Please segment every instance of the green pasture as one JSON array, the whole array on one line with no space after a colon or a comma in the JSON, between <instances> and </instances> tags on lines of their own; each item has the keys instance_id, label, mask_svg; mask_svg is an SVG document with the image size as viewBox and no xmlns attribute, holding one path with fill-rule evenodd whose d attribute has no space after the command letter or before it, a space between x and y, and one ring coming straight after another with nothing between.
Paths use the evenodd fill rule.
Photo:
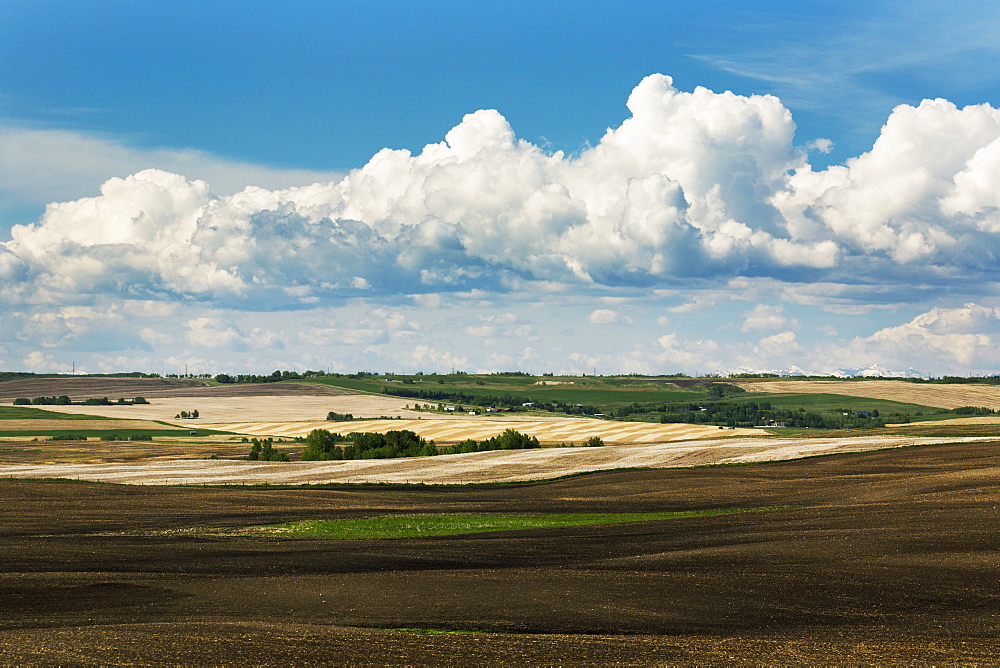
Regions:
<instances>
[{"instance_id":1,"label":"green pasture","mask_svg":"<svg viewBox=\"0 0 1000 668\"><path fill-rule=\"evenodd\" d=\"M558 513L531 515L491 514L440 514L389 516L355 519L325 520L310 520L280 524L249 527L244 531L286 538L319 539L391 539L428 537L490 532L626 523L676 519L781 509L781 507L760 507L756 508L736 508L673 512L575 514Z\"/></svg>"},{"instance_id":2,"label":"green pasture","mask_svg":"<svg viewBox=\"0 0 1000 668\"><path fill-rule=\"evenodd\" d=\"M384 388L437 392L459 392L478 397L486 397L508 394L525 397L536 402L555 402L601 406L609 406L634 403L689 401L698 401L705 398L706 392L701 388L689 390L650 380L586 377L561 377L469 375L450 374L448 375L398 376L366 378L320 377L288 382L306 382L331 386L347 390L381 394ZM437 404L438 400L402 397L406 402ZM548 386L536 385L538 381L572 382L573 384Z\"/></svg>"},{"instance_id":3,"label":"green pasture","mask_svg":"<svg viewBox=\"0 0 1000 668\"><path fill-rule=\"evenodd\" d=\"M895 415L908 416L913 419L928 420L954 418L955 414L946 409L909 403L836 394L794 393L767 393L749 392L742 394L728 396L723 400L728 403L769 402L773 407L789 410L797 410L801 408L808 412L827 413L839 413L843 409L851 412L864 411L871 412L877 409L883 418Z\"/></svg>"}]
</instances>

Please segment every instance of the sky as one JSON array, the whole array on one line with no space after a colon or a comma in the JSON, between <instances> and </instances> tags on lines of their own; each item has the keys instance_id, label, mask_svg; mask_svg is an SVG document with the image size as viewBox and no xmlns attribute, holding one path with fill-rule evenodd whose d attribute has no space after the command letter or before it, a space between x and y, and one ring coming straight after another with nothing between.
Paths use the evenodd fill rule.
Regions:
<instances>
[{"instance_id":1,"label":"sky","mask_svg":"<svg viewBox=\"0 0 1000 668\"><path fill-rule=\"evenodd\" d=\"M699 2L251 2L8 0L0 5L0 369L45 372L267 373L275 369L396 372L479 372L696 374L801 369L815 374L869 366L938 376L1000 373L1000 5L986 3L703 0Z\"/></svg>"}]
</instances>

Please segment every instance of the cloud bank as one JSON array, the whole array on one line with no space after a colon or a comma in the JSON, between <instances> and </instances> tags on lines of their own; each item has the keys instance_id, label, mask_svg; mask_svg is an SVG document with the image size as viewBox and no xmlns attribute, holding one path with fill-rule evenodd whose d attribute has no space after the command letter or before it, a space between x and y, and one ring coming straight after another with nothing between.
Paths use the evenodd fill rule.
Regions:
<instances>
[{"instance_id":1,"label":"cloud bank","mask_svg":"<svg viewBox=\"0 0 1000 668\"><path fill-rule=\"evenodd\" d=\"M198 305L208 311L190 316L172 341L225 350L284 349L282 338L253 323L238 324L211 312L315 311L361 301L390 304L403 298L433 309L444 295L627 294L652 290L729 290L741 280L780 285L831 285L852 304L915 301L914 294L991 296L1000 239L1000 111L986 104L961 108L941 99L895 108L870 151L839 165L814 172L806 149L795 146L793 118L777 97L677 90L668 76L651 74L633 90L627 101L631 116L577 156L554 153L517 138L506 119L494 109L470 113L441 140L418 152L385 149L341 179L279 190L252 186L230 195L215 195L207 182L156 168L105 181L97 196L50 204L37 223L12 227L10 241L0 244L0 299L22 319L14 328L25 338L33 321L39 341L84 340L65 309L94 307L111 299L147 304ZM759 338L745 350L762 358L803 349L793 330L800 322L777 304L743 304L741 333ZM857 354L890 340L921 347L921 355L946 355L957 333L940 333L945 311L932 311L906 325L854 339ZM376 348L419 335L420 324L399 330L380 323L350 331L318 323L305 340L322 341L325 334ZM674 333L659 332L629 358L709 364L680 345ZM580 319L601 329L636 323L623 309L589 305ZM501 327L488 313L458 328L477 338L493 336ZM675 317L713 300L689 294L665 308ZM134 345L168 345L153 326ZM497 364L525 359L511 352ZM962 339L980 353L991 347Z\"/></svg>"}]
</instances>

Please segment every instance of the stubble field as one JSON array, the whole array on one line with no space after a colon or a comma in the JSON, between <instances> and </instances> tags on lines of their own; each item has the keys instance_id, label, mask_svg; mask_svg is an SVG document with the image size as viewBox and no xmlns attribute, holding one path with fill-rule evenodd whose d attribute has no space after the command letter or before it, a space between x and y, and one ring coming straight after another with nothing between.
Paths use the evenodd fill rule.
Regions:
<instances>
[{"instance_id":1,"label":"stubble field","mask_svg":"<svg viewBox=\"0 0 1000 668\"><path fill-rule=\"evenodd\" d=\"M1000 410L1000 386L991 385L947 384L923 384L890 380L838 381L806 380L765 380L767 381L732 382L750 392L783 393L830 394L888 400L919 405L951 409L964 406L979 406Z\"/></svg>"}]
</instances>

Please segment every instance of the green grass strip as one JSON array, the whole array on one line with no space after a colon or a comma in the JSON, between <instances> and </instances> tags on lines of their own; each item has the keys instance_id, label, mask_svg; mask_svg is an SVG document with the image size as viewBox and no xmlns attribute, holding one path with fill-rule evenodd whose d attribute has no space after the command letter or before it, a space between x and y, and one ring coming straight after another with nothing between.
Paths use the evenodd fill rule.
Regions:
<instances>
[{"instance_id":1,"label":"green grass strip","mask_svg":"<svg viewBox=\"0 0 1000 668\"><path fill-rule=\"evenodd\" d=\"M116 435L124 437L135 435L166 436L188 436L189 429L122 429L104 430L86 429L82 430L58 429L12 430L0 430L0 437L23 437L34 436L46 438L65 436L83 436L96 439L103 435ZM205 429L193 429L201 435L229 434L231 432L218 432Z\"/></svg>"},{"instance_id":2,"label":"green grass strip","mask_svg":"<svg viewBox=\"0 0 1000 668\"><path fill-rule=\"evenodd\" d=\"M445 514L388 516L354 519L326 520L311 520L280 524L250 527L240 533L266 534L288 538L360 539L386 539L443 536L473 533L639 522L732 514L785 508L775 507L718 509L673 512L571 514Z\"/></svg>"}]
</instances>

